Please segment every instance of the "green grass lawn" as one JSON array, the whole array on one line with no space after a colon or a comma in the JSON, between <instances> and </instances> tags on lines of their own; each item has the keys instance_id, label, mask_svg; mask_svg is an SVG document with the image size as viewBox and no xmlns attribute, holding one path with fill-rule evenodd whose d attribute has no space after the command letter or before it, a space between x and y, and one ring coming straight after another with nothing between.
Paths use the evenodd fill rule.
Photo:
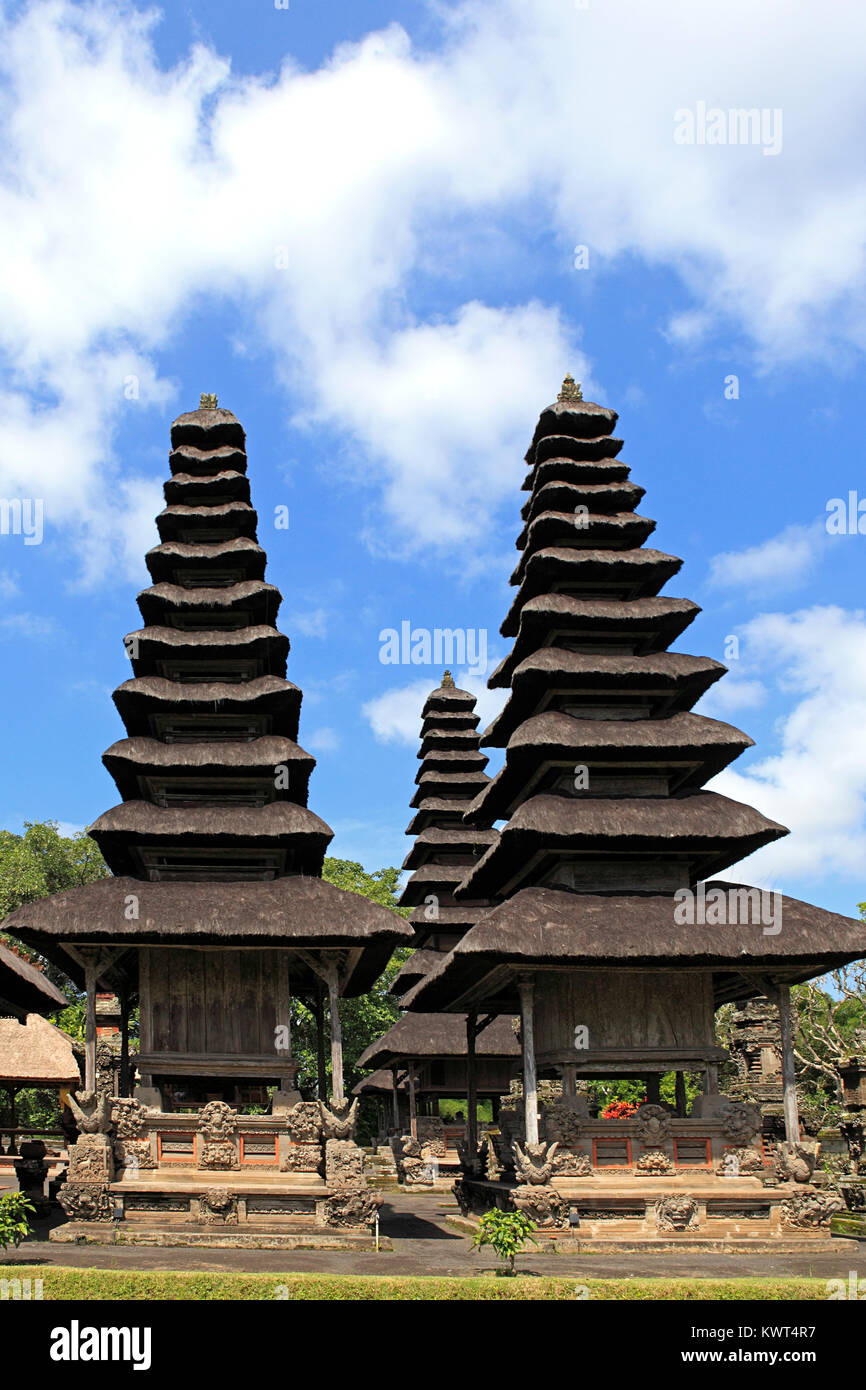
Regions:
<instances>
[{"instance_id":1,"label":"green grass lawn","mask_svg":"<svg viewBox=\"0 0 866 1390\"><path fill-rule=\"evenodd\" d=\"M364 1276L309 1274L235 1274L231 1273L135 1271L0 1265L0 1279L42 1279L44 1300L98 1301L109 1300L229 1300L256 1301L277 1299L322 1301L535 1300L570 1300L587 1295L574 1292L586 1288L590 1300L669 1300L767 1300L774 1301L827 1300L826 1281L814 1278L700 1280L696 1279L600 1279L573 1277L534 1277L498 1278L491 1275L464 1278Z\"/></svg>"}]
</instances>

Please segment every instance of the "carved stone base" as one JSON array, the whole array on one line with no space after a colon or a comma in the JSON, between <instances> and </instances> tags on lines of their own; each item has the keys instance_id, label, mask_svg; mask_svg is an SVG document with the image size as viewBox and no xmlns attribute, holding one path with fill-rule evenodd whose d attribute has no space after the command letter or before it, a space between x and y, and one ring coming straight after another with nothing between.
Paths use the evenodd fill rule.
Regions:
<instances>
[{"instance_id":1,"label":"carved stone base","mask_svg":"<svg viewBox=\"0 0 866 1390\"><path fill-rule=\"evenodd\" d=\"M377 1211L383 1203L383 1196L364 1186L336 1190L324 1203L325 1224L330 1227L357 1229L370 1226Z\"/></svg>"},{"instance_id":2,"label":"carved stone base","mask_svg":"<svg viewBox=\"0 0 866 1390\"><path fill-rule=\"evenodd\" d=\"M551 1186L536 1184L523 1184L513 1189L513 1199L515 1207L526 1214L537 1226L562 1229L568 1225L568 1205L559 1192Z\"/></svg>"},{"instance_id":3,"label":"carved stone base","mask_svg":"<svg viewBox=\"0 0 866 1390\"><path fill-rule=\"evenodd\" d=\"M58 1192L58 1200L69 1220L101 1222L112 1221L113 1204L107 1183L89 1182L75 1182L68 1180Z\"/></svg>"},{"instance_id":4,"label":"carved stone base","mask_svg":"<svg viewBox=\"0 0 866 1390\"><path fill-rule=\"evenodd\" d=\"M114 1165L111 1141L106 1133L81 1134L69 1151L69 1161L68 1176L69 1182L110 1184L114 1176Z\"/></svg>"}]
</instances>

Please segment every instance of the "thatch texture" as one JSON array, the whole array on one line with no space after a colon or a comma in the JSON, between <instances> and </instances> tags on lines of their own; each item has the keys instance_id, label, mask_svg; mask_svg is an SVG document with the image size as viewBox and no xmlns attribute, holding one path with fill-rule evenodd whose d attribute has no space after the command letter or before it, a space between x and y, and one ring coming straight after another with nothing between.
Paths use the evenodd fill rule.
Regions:
<instances>
[{"instance_id":1,"label":"thatch texture","mask_svg":"<svg viewBox=\"0 0 866 1390\"><path fill-rule=\"evenodd\" d=\"M713 970L717 998L747 998L764 992L762 980L743 972L764 972L771 981L799 982L866 955L866 924L783 895L779 897L781 929L777 934L765 934L760 924L681 925L675 916L676 902L672 896L627 894L607 895L579 894L536 887L525 889L484 916L402 1001L412 1012L457 1008L470 996L480 1001L486 977L498 992L503 1009L511 1009L516 993L513 982L506 988L493 972L505 964L516 971L535 965L544 968L704 968ZM752 891L745 885L711 880L705 889Z\"/></svg>"},{"instance_id":2,"label":"thatch texture","mask_svg":"<svg viewBox=\"0 0 866 1390\"><path fill-rule=\"evenodd\" d=\"M595 590L600 597L609 597L612 591L623 600L656 596L665 583L677 573L683 563L680 559L652 549L630 549L610 550L572 546L545 546L528 556L517 592L500 630L503 636L514 636L518 631L520 612L526 602L536 596L557 591L577 591L584 597L591 597Z\"/></svg>"},{"instance_id":3,"label":"thatch texture","mask_svg":"<svg viewBox=\"0 0 866 1390\"><path fill-rule=\"evenodd\" d=\"M69 1037L37 1013L30 1013L23 1024L16 1019L0 1018L0 1084L27 1087L80 1086L81 1078Z\"/></svg>"},{"instance_id":4,"label":"thatch texture","mask_svg":"<svg viewBox=\"0 0 866 1390\"><path fill-rule=\"evenodd\" d=\"M655 521L633 513L604 514L590 512L581 518L580 525L574 511L543 511L524 527L516 541L517 548L526 552L515 572L520 578L525 570L529 554L543 547L558 546L570 546L581 548L608 546L619 549L639 547L655 529Z\"/></svg>"},{"instance_id":5,"label":"thatch texture","mask_svg":"<svg viewBox=\"0 0 866 1390\"><path fill-rule=\"evenodd\" d=\"M0 942L0 1014L11 1012L17 1016L28 1013L46 1013L65 1006L68 1001L59 989L38 969Z\"/></svg>"},{"instance_id":6,"label":"thatch texture","mask_svg":"<svg viewBox=\"0 0 866 1390\"><path fill-rule=\"evenodd\" d=\"M222 408L210 409L201 409L181 414L171 425L171 442L174 450L188 445L203 450L213 450L229 446L241 450L245 449L245 433L239 421L231 412Z\"/></svg>"},{"instance_id":7,"label":"thatch texture","mask_svg":"<svg viewBox=\"0 0 866 1390\"><path fill-rule=\"evenodd\" d=\"M184 473L204 476L214 472L229 470L244 473L247 468L247 457L243 449L228 445L213 449L204 449L189 445L181 445L169 453L169 463L172 473Z\"/></svg>"},{"instance_id":8,"label":"thatch texture","mask_svg":"<svg viewBox=\"0 0 866 1390\"><path fill-rule=\"evenodd\" d=\"M359 1057L357 1066L380 1068L403 1059L430 1059L453 1057L465 1057L467 1052L466 1021L464 1016L451 1013L424 1014L413 1012L402 1017L379 1039L370 1045ZM476 1041L477 1056L511 1058L520 1057L520 1047L509 1018L499 1017L478 1034Z\"/></svg>"}]
</instances>

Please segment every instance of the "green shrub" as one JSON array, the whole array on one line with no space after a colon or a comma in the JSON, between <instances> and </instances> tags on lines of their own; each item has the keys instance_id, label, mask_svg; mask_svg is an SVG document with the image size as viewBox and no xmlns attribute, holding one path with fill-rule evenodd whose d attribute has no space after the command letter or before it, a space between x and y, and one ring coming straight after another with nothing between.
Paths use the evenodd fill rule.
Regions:
<instances>
[{"instance_id":1,"label":"green shrub","mask_svg":"<svg viewBox=\"0 0 866 1390\"><path fill-rule=\"evenodd\" d=\"M10 1243L17 1248L23 1239L31 1232L26 1212L35 1212L35 1208L24 1193L8 1193L0 1197L0 1246L5 1251Z\"/></svg>"},{"instance_id":2,"label":"green shrub","mask_svg":"<svg viewBox=\"0 0 866 1390\"><path fill-rule=\"evenodd\" d=\"M489 1245L506 1265L505 1269L496 1272L504 1275L515 1276L514 1264L516 1255L522 1252L528 1240L538 1246L534 1237L535 1225L522 1211L502 1211L494 1208L480 1216L479 1228L473 1239L473 1245L477 1247Z\"/></svg>"}]
</instances>

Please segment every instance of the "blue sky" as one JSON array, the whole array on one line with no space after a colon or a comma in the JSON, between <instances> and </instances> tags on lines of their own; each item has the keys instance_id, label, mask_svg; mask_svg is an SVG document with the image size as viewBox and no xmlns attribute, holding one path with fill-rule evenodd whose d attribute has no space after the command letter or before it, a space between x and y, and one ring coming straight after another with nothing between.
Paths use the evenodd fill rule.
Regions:
<instances>
[{"instance_id":1,"label":"blue sky","mask_svg":"<svg viewBox=\"0 0 866 1390\"><path fill-rule=\"evenodd\" d=\"M246 426L253 493L291 647L289 676L305 690L300 741L318 756L310 803L336 830L332 851L375 868L404 856L421 703L441 669L381 664L379 631L401 625L487 629L492 667L501 656L527 441L568 369L588 396L618 410L625 457L658 526L651 543L686 562L667 590L703 605L678 648L723 659L727 637L739 637L739 659L701 708L748 731L757 745L713 785L792 827L792 836L742 866L742 877L849 913L866 893L866 625L862 602L865 535L827 536L827 501L866 487L861 427L866 189L862 160L866 15L837 0L823 6L821 33L806 3L729 4L710 15L689 4L606 0L436 4L196 3L156 9L54 2L0 6L0 271L5 309L0 322L0 498L44 498L43 543L0 534L0 712L5 730L0 825L47 818L83 827L117 799L99 756L123 732L109 694L129 673L120 638L139 624L134 594L147 583L142 554L155 541L171 419L211 390ZM678 145L675 113L705 108L781 111L781 149L754 142ZM290 509L288 532L271 525L278 505Z\"/></svg>"}]
</instances>

